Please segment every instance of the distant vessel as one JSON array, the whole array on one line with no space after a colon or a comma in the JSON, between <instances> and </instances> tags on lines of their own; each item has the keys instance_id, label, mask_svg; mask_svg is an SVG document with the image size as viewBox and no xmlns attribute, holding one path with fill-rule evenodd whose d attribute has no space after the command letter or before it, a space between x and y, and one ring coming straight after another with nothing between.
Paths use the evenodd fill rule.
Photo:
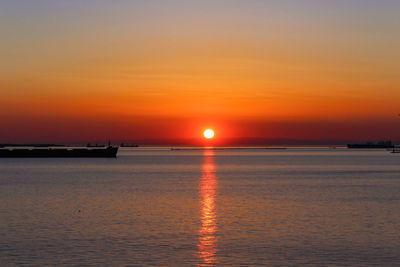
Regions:
<instances>
[{"instance_id":1,"label":"distant vessel","mask_svg":"<svg viewBox=\"0 0 400 267\"><path fill-rule=\"evenodd\" d=\"M372 149L379 148L394 148L394 146L391 141L381 141L376 143L370 142L359 144L347 144L347 147L350 148L374 148Z\"/></svg>"},{"instance_id":2,"label":"distant vessel","mask_svg":"<svg viewBox=\"0 0 400 267\"><path fill-rule=\"evenodd\" d=\"M139 145L135 144L128 144L122 143L121 142L120 147L139 147Z\"/></svg>"},{"instance_id":3,"label":"distant vessel","mask_svg":"<svg viewBox=\"0 0 400 267\"><path fill-rule=\"evenodd\" d=\"M393 153L400 153L400 146L394 146L392 151L390 152Z\"/></svg>"},{"instance_id":4,"label":"distant vessel","mask_svg":"<svg viewBox=\"0 0 400 267\"><path fill-rule=\"evenodd\" d=\"M37 158L92 158L100 157L107 158L111 158L116 157L119 147L109 146L106 148L95 148L91 149L85 148L73 148L69 149L65 148L34 148L30 149L26 148L4 148L0 149L0 158Z\"/></svg>"},{"instance_id":5,"label":"distant vessel","mask_svg":"<svg viewBox=\"0 0 400 267\"><path fill-rule=\"evenodd\" d=\"M6 143L2 143L1 145L0 143L0 148L7 147L64 147L67 145L59 144L18 144Z\"/></svg>"}]
</instances>

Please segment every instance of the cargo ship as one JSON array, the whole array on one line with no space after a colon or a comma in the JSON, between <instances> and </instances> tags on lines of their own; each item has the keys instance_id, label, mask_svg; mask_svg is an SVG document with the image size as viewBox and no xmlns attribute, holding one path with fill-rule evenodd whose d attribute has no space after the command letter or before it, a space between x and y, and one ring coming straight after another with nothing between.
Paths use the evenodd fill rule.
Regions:
<instances>
[{"instance_id":1,"label":"cargo ship","mask_svg":"<svg viewBox=\"0 0 400 267\"><path fill-rule=\"evenodd\" d=\"M117 154L119 147L109 145L108 147L104 148L55 148L51 147L43 148L0 148L0 158L115 158Z\"/></svg>"},{"instance_id":2,"label":"cargo ship","mask_svg":"<svg viewBox=\"0 0 400 267\"><path fill-rule=\"evenodd\" d=\"M139 147L139 145L135 144L128 144L122 143L121 142L120 147Z\"/></svg>"},{"instance_id":3,"label":"cargo ship","mask_svg":"<svg viewBox=\"0 0 400 267\"><path fill-rule=\"evenodd\" d=\"M392 152L390 153L400 153L400 146L394 146Z\"/></svg>"},{"instance_id":4,"label":"cargo ship","mask_svg":"<svg viewBox=\"0 0 400 267\"><path fill-rule=\"evenodd\" d=\"M381 149L394 148L394 143L393 145L391 141L381 141L376 143L370 142L358 144L347 144L347 147L350 148L355 148L357 149L362 148L377 149Z\"/></svg>"}]
</instances>

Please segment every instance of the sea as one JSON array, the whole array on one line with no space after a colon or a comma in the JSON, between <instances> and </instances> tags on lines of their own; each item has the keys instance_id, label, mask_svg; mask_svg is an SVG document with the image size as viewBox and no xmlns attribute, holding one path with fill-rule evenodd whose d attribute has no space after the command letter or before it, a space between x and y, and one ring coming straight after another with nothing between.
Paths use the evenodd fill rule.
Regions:
<instances>
[{"instance_id":1,"label":"sea","mask_svg":"<svg viewBox=\"0 0 400 267\"><path fill-rule=\"evenodd\" d=\"M400 155L384 150L354 150L341 147L291 147L284 149L266 149L259 147L200 148L196 147L140 147L136 148L121 148L116 158L0 158L0 266L400 266Z\"/></svg>"}]
</instances>

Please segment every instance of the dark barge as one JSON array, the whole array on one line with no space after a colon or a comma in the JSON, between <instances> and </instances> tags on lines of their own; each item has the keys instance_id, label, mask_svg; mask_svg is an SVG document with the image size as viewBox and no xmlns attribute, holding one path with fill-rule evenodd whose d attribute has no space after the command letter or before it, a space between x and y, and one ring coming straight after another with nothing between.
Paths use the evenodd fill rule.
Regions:
<instances>
[{"instance_id":1,"label":"dark barge","mask_svg":"<svg viewBox=\"0 0 400 267\"><path fill-rule=\"evenodd\" d=\"M115 158L117 154L119 147L109 146L105 148L50 148L11 148L0 148L0 158Z\"/></svg>"},{"instance_id":2,"label":"dark barge","mask_svg":"<svg viewBox=\"0 0 400 267\"><path fill-rule=\"evenodd\" d=\"M363 148L372 149L383 149L394 148L394 144L390 141L383 141L375 143L371 142L370 142L359 144L348 144L347 147L350 148L354 148L359 149Z\"/></svg>"}]
</instances>

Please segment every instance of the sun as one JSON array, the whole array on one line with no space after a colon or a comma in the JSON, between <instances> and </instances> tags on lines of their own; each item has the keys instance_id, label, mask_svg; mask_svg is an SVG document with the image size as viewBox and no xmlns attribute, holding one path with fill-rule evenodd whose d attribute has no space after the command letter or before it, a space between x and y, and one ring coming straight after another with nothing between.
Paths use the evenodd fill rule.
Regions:
<instances>
[{"instance_id":1,"label":"sun","mask_svg":"<svg viewBox=\"0 0 400 267\"><path fill-rule=\"evenodd\" d=\"M213 130L211 129L206 129L203 133L204 137L207 139L211 139L213 138L215 134Z\"/></svg>"}]
</instances>

